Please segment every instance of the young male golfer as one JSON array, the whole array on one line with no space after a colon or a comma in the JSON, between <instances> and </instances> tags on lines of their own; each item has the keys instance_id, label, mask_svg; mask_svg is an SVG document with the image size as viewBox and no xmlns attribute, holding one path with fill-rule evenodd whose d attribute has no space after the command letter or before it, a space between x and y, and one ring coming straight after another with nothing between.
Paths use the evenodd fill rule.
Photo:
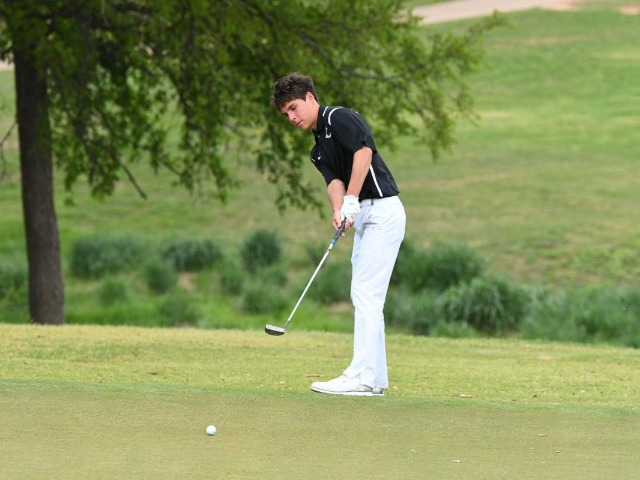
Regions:
<instances>
[{"instance_id":1,"label":"young male golfer","mask_svg":"<svg viewBox=\"0 0 640 480\"><path fill-rule=\"evenodd\" d=\"M311 389L319 393L362 396L383 395L388 385L383 309L391 275L405 231L406 218L403 206L398 196L399 191L392 175L379 153L371 130L358 113L346 107L320 105L311 78L299 73L290 73L276 82L273 87L272 105L297 128L314 133L315 145L311 152L311 161L324 177L333 213L332 224L337 230L343 220L356 229L351 260L352 264L351 297L355 310L353 359L342 375L330 381L313 383Z\"/></svg>"}]
</instances>

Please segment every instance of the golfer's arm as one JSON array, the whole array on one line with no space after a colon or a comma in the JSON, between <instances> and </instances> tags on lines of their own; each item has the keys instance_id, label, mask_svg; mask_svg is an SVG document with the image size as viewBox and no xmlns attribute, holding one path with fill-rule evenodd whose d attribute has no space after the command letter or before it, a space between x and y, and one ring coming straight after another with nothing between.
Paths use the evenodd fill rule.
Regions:
<instances>
[{"instance_id":1,"label":"golfer's arm","mask_svg":"<svg viewBox=\"0 0 640 480\"><path fill-rule=\"evenodd\" d=\"M353 164L351 176L345 195L352 195L356 197L359 197L361 189L369 170L372 160L372 155L373 153L371 149L365 146L355 153L353 159Z\"/></svg>"},{"instance_id":2,"label":"golfer's arm","mask_svg":"<svg viewBox=\"0 0 640 480\"><path fill-rule=\"evenodd\" d=\"M372 159L372 151L369 147L364 147L354 154L352 172L348 187L340 180L334 180L330 182L327 188L328 197L334 213L339 212L342 206L345 195L353 195L359 198L359 194L370 167Z\"/></svg>"},{"instance_id":3,"label":"golfer's arm","mask_svg":"<svg viewBox=\"0 0 640 480\"><path fill-rule=\"evenodd\" d=\"M339 212L342 206L344 197L346 192L345 186L343 182L339 180L334 180L330 182L327 188L327 194L334 213Z\"/></svg>"}]
</instances>

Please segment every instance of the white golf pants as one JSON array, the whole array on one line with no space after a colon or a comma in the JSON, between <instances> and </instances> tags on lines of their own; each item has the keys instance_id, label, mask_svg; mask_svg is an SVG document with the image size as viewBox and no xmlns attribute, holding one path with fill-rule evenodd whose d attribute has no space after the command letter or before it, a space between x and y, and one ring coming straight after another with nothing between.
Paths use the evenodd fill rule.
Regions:
<instances>
[{"instance_id":1,"label":"white golf pants","mask_svg":"<svg viewBox=\"0 0 640 480\"><path fill-rule=\"evenodd\" d=\"M404 208L398 196L381 199L367 200L361 202L361 210L355 221L355 232L352 256L352 270L351 297L354 307L354 354L351 364L344 372L350 379L360 375L360 383L375 388L388 388L388 382L383 309L391 276L405 232L406 220Z\"/></svg>"}]
</instances>

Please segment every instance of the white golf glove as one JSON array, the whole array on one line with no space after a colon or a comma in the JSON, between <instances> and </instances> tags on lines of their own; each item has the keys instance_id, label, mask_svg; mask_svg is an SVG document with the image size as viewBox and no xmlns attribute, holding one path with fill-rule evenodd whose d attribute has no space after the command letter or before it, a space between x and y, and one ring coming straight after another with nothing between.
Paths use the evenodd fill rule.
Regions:
<instances>
[{"instance_id":1,"label":"white golf glove","mask_svg":"<svg viewBox=\"0 0 640 480\"><path fill-rule=\"evenodd\" d=\"M345 195L344 198L343 204L341 208L341 215L343 220L345 219L351 224L353 224L356 217L360 211L360 205L357 197L353 195Z\"/></svg>"}]
</instances>

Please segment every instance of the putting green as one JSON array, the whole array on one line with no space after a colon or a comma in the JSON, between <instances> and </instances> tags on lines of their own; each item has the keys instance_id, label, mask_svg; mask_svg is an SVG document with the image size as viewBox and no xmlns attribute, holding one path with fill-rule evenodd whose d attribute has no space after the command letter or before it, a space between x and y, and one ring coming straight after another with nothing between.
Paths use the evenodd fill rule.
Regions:
<instances>
[{"instance_id":1,"label":"putting green","mask_svg":"<svg viewBox=\"0 0 640 480\"><path fill-rule=\"evenodd\" d=\"M304 394L263 394L205 391L185 388L114 386L27 382L0 382L0 470L4 479L215 479L303 479L402 479L419 478L450 479L488 478L495 479L576 479L633 478L640 470L639 449L640 416L619 411L557 411L553 409L478 405L473 400L455 399L443 402L396 398L351 398ZM205 434L207 424L216 424L219 433L211 438Z\"/></svg>"}]
</instances>

